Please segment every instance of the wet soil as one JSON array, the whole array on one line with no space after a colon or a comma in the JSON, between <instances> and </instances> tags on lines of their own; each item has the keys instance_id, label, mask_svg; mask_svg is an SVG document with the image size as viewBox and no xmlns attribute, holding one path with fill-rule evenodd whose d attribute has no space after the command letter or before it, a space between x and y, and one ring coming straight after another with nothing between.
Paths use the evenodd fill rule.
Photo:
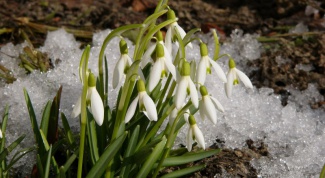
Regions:
<instances>
[{"instance_id":1,"label":"wet soil","mask_svg":"<svg viewBox=\"0 0 325 178\"><path fill-rule=\"evenodd\" d=\"M249 75L255 87L269 87L282 96L282 104L286 105L290 91L286 90L289 85L304 91L310 83L316 84L319 93L325 97L325 22L324 15L325 3L317 4L309 0L273 0L267 1L257 0L191 0L187 1L177 0L170 0L169 4L179 17L178 23L187 30L198 27L204 32L208 32L210 28L215 28L226 37L236 28L240 28L246 33L254 33L264 38L259 42L263 42L264 51L259 59L249 62L248 65L257 69ZM42 45L47 31L62 27L72 30L76 37L85 44L89 43L94 32L109 28L113 29L123 25L134 23L140 23L150 14L154 11L157 0L122 0L118 1L108 0L2 0L0 6L0 47L9 42L20 43L28 38L35 47ZM222 152L217 155L187 166L203 163L207 165L205 169L194 174L190 177L211 177L226 174L232 177L256 177L258 173L249 163L251 159L257 159L262 156L268 156L267 147L263 142L248 140L245 148L232 150L223 147L220 139L213 147L223 148ZM301 22L308 26L310 33L300 34L289 34L288 30ZM312 108L325 109L325 100L309 103ZM316 8L319 12L307 16L305 12L306 4ZM180 168L174 167L165 170L162 174Z\"/></svg>"}]
</instances>

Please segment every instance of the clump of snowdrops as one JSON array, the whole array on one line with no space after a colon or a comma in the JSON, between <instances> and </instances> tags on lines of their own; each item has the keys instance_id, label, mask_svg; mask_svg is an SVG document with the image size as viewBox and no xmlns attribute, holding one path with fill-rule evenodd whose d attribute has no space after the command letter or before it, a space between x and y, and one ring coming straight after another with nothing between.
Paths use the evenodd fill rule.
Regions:
<instances>
[{"instance_id":1,"label":"clump of snowdrops","mask_svg":"<svg viewBox=\"0 0 325 178\"><path fill-rule=\"evenodd\" d=\"M58 135L59 106L62 87L54 99L47 104L44 111L40 126L38 126L30 99L25 90L25 96L36 140L38 145L36 171L38 176L47 178L50 174L60 177L75 177L73 170L77 170L77 177L158 177L179 177L203 169L204 165L181 169L165 175L160 175L160 171L170 166L176 166L199 160L218 153L220 150L207 149L204 136L196 123L198 112L201 118L213 125L217 124L217 112L225 112L222 104L215 98L209 94L209 90L214 90L205 86L206 75L214 75L224 83L225 93L229 98L232 92L232 88L241 81L246 87L253 88L249 78L242 72L236 68L235 61L227 54L219 55L219 41L216 31L212 31L215 44L214 54L209 54L207 46L203 41L193 35L201 29L194 29L186 33L177 23L178 19L173 10L167 6L167 1L160 0L153 14L146 19L142 24L133 24L120 27L112 31L103 42L98 61L98 77L88 67L90 50L90 46L86 47L81 58L79 68L79 75L82 86L82 94L74 106L71 116L80 118L80 133L75 137L71 131L65 115L61 113L61 119L63 124L62 139ZM114 68L113 76L109 76L107 62L110 58L104 54L107 45L114 38L120 38L120 45L115 47L120 49L121 56ZM181 128L187 125L188 129L185 148L172 149L176 137ZM193 48L192 41L199 41L201 58L197 64L195 60L189 61L186 56L187 51ZM123 36L126 31L137 31L133 55L129 53L127 44ZM116 105L113 109L109 107L107 98L111 81L113 88L119 88ZM218 59L227 55L229 63L229 69L226 75L218 63ZM57 154L60 150L65 154L65 158L58 158ZM168 28L164 38L161 32L162 28ZM158 18L165 19L162 23L157 23ZM163 123L168 119L168 123L165 127Z\"/></svg>"}]
</instances>

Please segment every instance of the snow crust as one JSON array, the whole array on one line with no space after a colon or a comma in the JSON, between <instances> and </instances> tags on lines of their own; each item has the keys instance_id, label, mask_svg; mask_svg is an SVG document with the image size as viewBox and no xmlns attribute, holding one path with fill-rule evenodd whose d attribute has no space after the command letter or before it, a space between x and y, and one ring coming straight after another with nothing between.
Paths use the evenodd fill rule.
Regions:
<instances>
[{"instance_id":1,"label":"snow crust","mask_svg":"<svg viewBox=\"0 0 325 178\"><path fill-rule=\"evenodd\" d=\"M273 89L267 88L248 90L241 85L234 86L233 96L229 99L225 96L224 84L213 75L208 75L206 85L210 94L219 100L225 109L224 113L218 113L218 121L216 125L212 125L208 120L203 121L196 115L199 127L203 131L207 146L212 145L217 138L225 141L225 146L231 148L241 148L246 147L245 140L250 139L257 142L261 141L268 145L270 156L254 160L250 163L260 172L260 177L318 177L325 160L325 134L324 130L325 122L325 111L310 109L308 102L322 100L314 84L310 84L307 90L301 92L289 87L290 95L288 105L284 107L281 105L280 96L273 93ZM18 136L24 133L28 136L21 147L30 146L34 144L32 132L23 93L23 88L27 88L37 114L37 118L41 118L41 114L46 102L54 97L60 85L63 86L61 105L61 110L69 118L74 104L81 93L81 85L78 74L79 61L82 53L79 42L70 34L62 29L48 33L45 43L39 50L48 54L55 65L54 69L46 73L36 71L31 74L26 75L24 70L18 67L18 55L27 44L23 43L15 46L10 43L1 47L0 64L9 68L18 79L12 84L6 84L0 80L0 113L3 114L6 103L10 106L9 119L6 136L9 143L13 142ZM228 53L237 61L237 68L249 75L250 69L245 66L247 60L254 60L260 57L262 51L261 45L256 39L256 35L245 34L240 30L235 30L231 36L231 40L221 46L221 54ZM102 42L111 30L106 30L94 34L89 66L96 75L97 73L98 57ZM120 39L116 38L107 47L105 52L109 65L110 77L120 55L118 45ZM17 166L27 171L26 175L30 172L35 155L29 154ZM194 49L187 50L187 60L200 60L199 45L194 43ZM214 46L212 36L210 34L201 36L208 44L210 57L212 57ZM109 105L113 108L118 91L112 89L111 76L110 81ZM186 127L180 134L176 141L175 145L185 144ZM228 61L225 57L217 61L226 73L228 69ZM70 118L69 122L74 129L78 130L79 124L77 119ZM128 40L130 57L133 55L133 45Z\"/></svg>"}]
</instances>

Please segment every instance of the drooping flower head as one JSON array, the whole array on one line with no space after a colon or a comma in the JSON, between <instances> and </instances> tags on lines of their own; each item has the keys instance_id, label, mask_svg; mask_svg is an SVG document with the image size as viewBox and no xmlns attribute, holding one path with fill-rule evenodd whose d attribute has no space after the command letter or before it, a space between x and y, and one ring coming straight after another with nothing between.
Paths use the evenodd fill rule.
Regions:
<instances>
[{"instance_id":1,"label":"drooping flower head","mask_svg":"<svg viewBox=\"0 0 325 178\"><path fill-rule=\"evenodd\" d=\"M202 96L202 99L199 104L199 112L202 119L208 118L213 124L216 124L217 122L217 114L216 109L217 109L222 112L224 112L224 109L218 100L209 95L207 90L205 86L200 86L200 92Z\"/></svg>"},{"instance_id":2,"label":"drooping flower head","mask_svg":"<svg viewBox=\"0 0 325 178\"><path fill-rule=\"evenodd\" d=\"M167 30L165 40L166 46L169 52L172 52L172 42L175 34L176 34L175 30L177 30L183 40L186 35L186 33L183 28L179 26L177 22L172 22L174 23L170 24ZM175 12L173 10L169 9L167 13L167 18L168 20L172 19L176 19ZM193 48L191 43L188 43L189 47Z\"/></svg>"},{"instance_id":3,"label":"drooping flower head","mask_svg":"<svg viewBox=\"0 0 325 178\"><path fill-rule=\"evenodd\" d=\"M139 79L137 83L138 95L132 102L129 107L126 113L125 119L125 123L128 123L132 118L135 112L136 108L136 107L139 103L139 110L145 114L150 121L157 121L158 115L157 117L157 112L155 104L148 94L147 93L145 88L145 84L143 80L141 79Z\"/></svg>"},{"instance_id":4,"label":"drooping flower head","mask_svg":"<svg viewBox=\"0 0 325 178\"><path fill-rule=\"evenodd\" d=\"M198 108L198 94L195 86L190 76L190 72L191 68L189 63L185 61L184 60L181 70L181 78L176 89L175 100L175 105L177 109L181 109L182 106L185 101L187 95L190 95L192 103L194 106L194 107Z\"/></svg>"},{"instance_id":5,"label":"drooping flower head","mask_svg":"<svg viewBox=\"0 0 325 178\"><path fill-rule=\"evenodd\" d=\"M171 60L170 55L165 55L165 50L163 45L159 43L157 43L155 51L156 56L154 58L155 61L152 68L150 73L149 84L149 90L150 92L156 87L159 82L159 80L163 77L167 76L168 71L171 73L174 78L175 81L176 79L176 69Z\"/></svg>"},{"instance_id":6,"label":"drooping flower head","mask_svg":"<svg viewBox=\"0 0 325 178\"><path fill-rule=\"evenodd\" d=\"M227 83L225 84L225 88L227 97L231 97L232 92L232 88L234 84L235 85L239 84L239 78L247 88L253 88L253 86L249 78L241 71L236 68L235 60L231 59L229 61L229 70L227 74Z\"/></svg>"},{"instance_id":7,"label":"drooping flower head","mask_svg":"<svg viewBox=\"0 0 325 178\"><path fill-rule=\"evenodd\" d=\"M87 100L87 104L90 109L91 114L92 113L95 120L98 125L101 126L104 120L104 108L102 100L96 88L96 78L94 74L90 72L88 77L88 81ZM77 117L81 112L81 97L80 97L77 102L73 109L71 116L73 118Z\"/></svg>"},{"instance_id":8,"label":"drooping flower head","mask_svg":"<svg viewBox=\"0 0 325 178\"><path fill-rule=\"evenodd\" d=\"M116 88L121 81L123 76L125 75L129 67L131 66L132 62L132 61L128 54L128 49L126 41L123 39L121 39L119 44L120 48L121 56L117 63L116 63L113 74L113 88Z\"/></svg>"},{"instance_id":9,"label":"drooping flower head","mask_svg":"<svg viewBox=\"0 0 325 178\"><path fill-rule=\"evenodd\" d=\"M208 49L205 43L202 42L200 45L200 49L201 59L198 65L197 74L197 82L202 85L204 85L206 78L206 74L211 74L211 66L213 67L219 79L226 83L227 81L226 75L225 74L219 64L213 60L208 56Z\"/></svg>"},{"instance_id":10,"label":"drooping flower head","mask_svg":"<svg viewBox=\"0 0 325 178\"><path fill-rule=\"evenodd\" d=\"M190 115L188 119L189 119L189 127L186 140L186 145L189 152L192 150L192 146L193 140L196 140L198 144L198 146L202 148L203 149L205 149L205 142L204 137L201 131L198 127L196 123L196 121L193 115Z\"/></svg>"}]
</instances>

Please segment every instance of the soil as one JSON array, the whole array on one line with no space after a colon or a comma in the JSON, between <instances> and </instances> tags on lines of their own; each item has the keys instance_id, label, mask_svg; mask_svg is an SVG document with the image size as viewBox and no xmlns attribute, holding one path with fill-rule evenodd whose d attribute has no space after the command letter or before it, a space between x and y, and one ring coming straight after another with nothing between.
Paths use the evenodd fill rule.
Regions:
<instances>
[{"instance_id":1,"label":"soil","mask_svg":"<svg viewBox=\"0 0 325 178\"><path fill-rule=\"evenodd\" d=\"M232 30L239 27L246 33L254 33L266 38L259 38L265 50L260 58L247 64L257 69L249 75L255 87L269 87L282 96L282 104L286 105L290 91L286 90L289 85L301 90L305 90L311 82L316 85L320 94L325 96L325 18L323 18L325 11L325 3L318 4L310 0L271 0L267 1L257 0L188 0L170 0L169 5L176 13L179 18L178 23L187 30L197 27L201 28L203 32L208 32L210 28L215 28L225 36L229 36ZM141 23L150 14L154 11L157 0L122 0L118 1L108 0L1 0L0 6L0 47L9 42L20 43L28 38L35 48L43 44L47 31L63 27L72 30L76 37L85 44L89 43L94 32L109 28L113 29L123 25L134 23ZM224 148L220 154L203 160L207 167L203 170L191 175L191 177L211 177L225 174L235 177L255 177L259 174L249 163L252 158L257 159L262 156L268 156L267 147L263 142L247 140L246 148L232 150L223 147L220 139L213 147ZM310 33L298 34L289 34L288 30L301 22L308 26ZM310 106L315 109L325 109L325 100L310 102ZM305 13L306 4L316 8L320 12L307 16ZM312 69L307 71L298 66L308 66ZM164 171L166 172L180 168L175 167ZM285 62L277 60L280 57L287 60ZM187 166L199 164L198 162ZM4 72L1 67L0 72Z\"/></svg>"}]
</instances>

